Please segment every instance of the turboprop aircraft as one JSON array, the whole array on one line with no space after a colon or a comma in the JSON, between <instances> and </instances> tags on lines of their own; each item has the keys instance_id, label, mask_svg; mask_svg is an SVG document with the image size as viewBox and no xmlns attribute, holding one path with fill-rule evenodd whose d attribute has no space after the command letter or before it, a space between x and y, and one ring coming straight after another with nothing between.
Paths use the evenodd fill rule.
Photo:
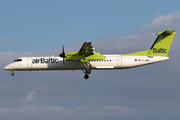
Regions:
<instances>
[{"instance_id":1,"label":"turboprop aircraft","mask_svg":"<svg viewBox=\"0 0 180 120\"><path fill-rule=\"evenodd\" d=\"M150 64L167 60L170 57L167 57L173 39L175 34L177 33L172 30L167 30L163 32L158 32L157 35L158 36L151 48L148 50L137 52L127 54L107 55L102 55L101 53L95 52L91 42L85 42L79 51L73 52L69 52L65 53L64 50L64 46L62 46L62 53L57 57L54 56L50 57L23 57L16 59L11 63L4 67L4 70L9 70L11 71L11 75L14 76L14 71L30 71L37 70L35 71L46 70L82 70L85 75L84 76L85 79L88 79L91 72L91 70L103 70L124 69L136 67L144 65Z\"/></svg>"}]
</instances>

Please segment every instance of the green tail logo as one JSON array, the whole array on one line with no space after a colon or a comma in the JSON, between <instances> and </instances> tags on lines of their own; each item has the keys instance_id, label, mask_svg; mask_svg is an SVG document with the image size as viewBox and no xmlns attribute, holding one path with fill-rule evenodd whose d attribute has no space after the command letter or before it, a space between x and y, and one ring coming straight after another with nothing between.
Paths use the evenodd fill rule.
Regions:
<instances>
[{"instance_id":1,"label":"green tail logo","mask_svg":"<svg viewBox=\"0 0 180 120\"><path fill-rule=\"evenodd\" d=\"M147 55L150 56L167 56L170 49L171 44L174 37L175 34L176 36L176 32L175 32L172 30L166 30L165 32L161 32L157 33L158 36L156 40L149 51Z\"/></svg>"},{"instance_id":2,"label":"green tail logo","mask_svg":"<svg viewBox=\"0 0 180 120\"><path fill-rule=\"evenodd\" d=\"M150 50L143 51L132 53L120 55L121 56L162 56L166 57L167 56L170 49L170 47L174 37L175 34L176 36L176 32L175 32L172 30L165 30L167 31L157 33L158 37L157 38L150 49Z\"/></svg>"},{"instance_id":3,"label":"green tail logo","mask_svg":"<svg viewBox=\"0 0 180 120\"><path fill-rule=\"evenodd\" d=\"M161 48L159 49L153 48L153 53L167 53L167 49Z\"/></svg>"}]
</instances>

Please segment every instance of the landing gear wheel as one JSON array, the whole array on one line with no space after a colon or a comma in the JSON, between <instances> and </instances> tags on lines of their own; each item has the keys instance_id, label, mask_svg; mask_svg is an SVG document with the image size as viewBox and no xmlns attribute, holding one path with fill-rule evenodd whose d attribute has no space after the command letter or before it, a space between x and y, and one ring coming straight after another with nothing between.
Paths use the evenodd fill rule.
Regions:
<instances>
[{"instance_id":1,"label":"landing gear wheel","mask_svg":"<svg viewBox=\"0 0 180 120\"><path fill-rule=\"evenodd\" d=\"M85 74L84 77L86 79L90 78L89 77L89 75Z\"/></svg>"},{"instance_id":2,"label":"landing gear wheel","mask_svg":"<svg viewBox=\"0 0 180 120\"><path fill-rule=\"evenodd\" d=\"M14 73L11 73L11 76L14 76Z\"/></svg>"},{"instance_id":3,"label":"landing gear wheel","mask_svg":"<svg viewBox=\"0 0 180 120\"><path fill-rule=\"evenodd\" d=\"M87 74L90 74L91 72L90 68L89 70L88 68L86 71Z\"/></svg>"}]
</instances>

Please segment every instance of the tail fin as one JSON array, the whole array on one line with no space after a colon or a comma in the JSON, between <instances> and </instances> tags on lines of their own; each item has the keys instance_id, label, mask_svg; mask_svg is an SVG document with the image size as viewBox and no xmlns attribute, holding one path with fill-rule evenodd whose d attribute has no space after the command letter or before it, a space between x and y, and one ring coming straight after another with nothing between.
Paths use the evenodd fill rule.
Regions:
<instances>
[{"instance_id":1,"label":"tail fin","mask_svg":"<svg viewBox=\"0 0 180 120\"><path fill-rule=\"evenodd\" d=\"M150 49L151 50L142 51L133 53L125 54L120 55L122 56L162 56L166 57L167 56L170 49L171 44L174 37L175 34L176 36L176 32L175 32L172 30L166 30L165 32L161 32L157 33L158 36L154 43Z\"/></svg>"},{"instance_id":2,"label":"tail fin","mask_svg":"<svg viewBox=\"0 0 180 120\"><path fill-rule=\"evenodd\" d=\"M156 40L150 49L147 55L148 56L167 56L170 49L171 44L174 37L175 34L176 36L176 32L175 32L172 30L166 30L165 32L161 32L157 33L158 36Z\"/></svg>"}]
</instances>

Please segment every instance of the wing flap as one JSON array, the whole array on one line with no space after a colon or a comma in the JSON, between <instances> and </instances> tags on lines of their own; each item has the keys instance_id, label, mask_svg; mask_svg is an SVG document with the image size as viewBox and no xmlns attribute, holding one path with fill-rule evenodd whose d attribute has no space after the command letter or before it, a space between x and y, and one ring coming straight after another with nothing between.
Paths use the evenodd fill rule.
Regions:
<instances>
[{"instance_id":1,"label":"wing flap","mask_svg":"<svg viewBox=\"0 0 180 120\"><path fill-rule=\"evenodd\" d=\"M85 42L79 51L79 53L83 54L88 53L92 54L95 53L94 50L93 45L92 47L91 42Z\"/></svg>"}]
</instances>

